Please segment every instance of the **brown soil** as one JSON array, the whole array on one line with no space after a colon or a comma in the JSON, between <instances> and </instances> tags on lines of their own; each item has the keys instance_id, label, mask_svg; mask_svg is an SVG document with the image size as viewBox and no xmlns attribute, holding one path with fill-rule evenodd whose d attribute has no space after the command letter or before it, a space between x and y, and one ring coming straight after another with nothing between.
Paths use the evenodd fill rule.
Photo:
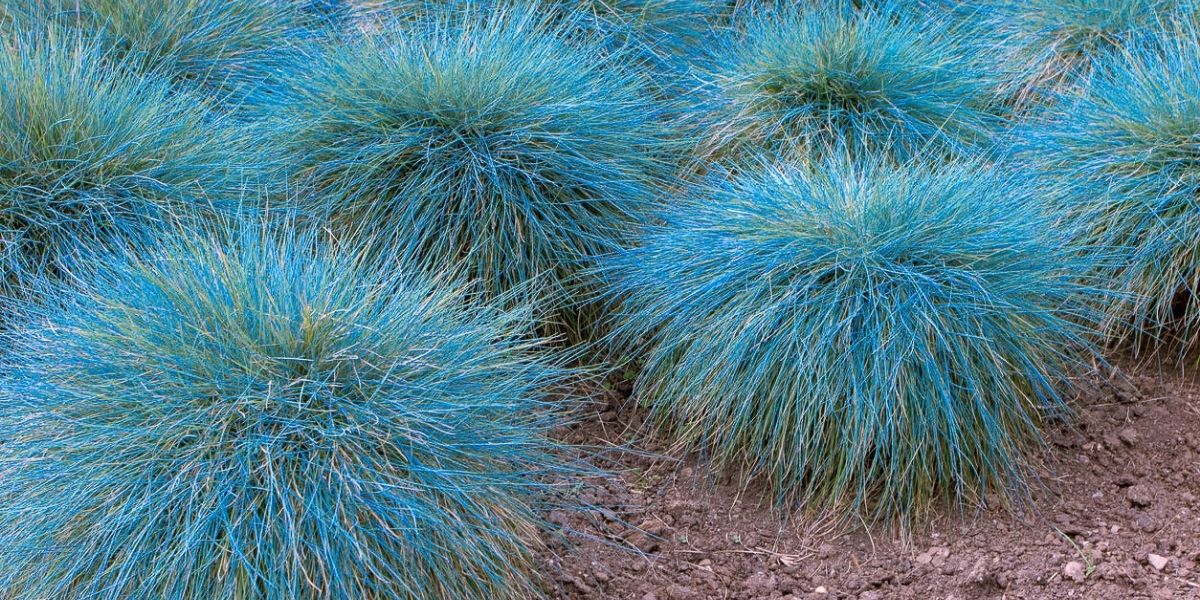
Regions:
<instances>
[{"instance_id":1,"label":"brown soil","mask_svg":"<svg viewBox=\"0 0 1200 600\"><path fill-rule=\"evenodd\" d=\"M1079 398L1079 417L1074 426L1054 430L1044 485L1022 511L985 510L979 514L936 518L927 530L901 541L894 533L870 529L840 535L814 524L786 520L751 492L741 492L728 482L709 482L696 461L674 459L640 432L643 414L616 392L608 393L594 415L566 435L574 443L634 449L596 457L598 465L617 474L611 481L592 481L579 494L592 509L581 513L551 513L550 520L572 535L553 543L544 560L553 596L564 599L603 598L643 600L740 599L1064 599L1200 599L1200 380L1155 368L1137 368L1115 386L1100 386Z\"/></svg>"}]
</instances>

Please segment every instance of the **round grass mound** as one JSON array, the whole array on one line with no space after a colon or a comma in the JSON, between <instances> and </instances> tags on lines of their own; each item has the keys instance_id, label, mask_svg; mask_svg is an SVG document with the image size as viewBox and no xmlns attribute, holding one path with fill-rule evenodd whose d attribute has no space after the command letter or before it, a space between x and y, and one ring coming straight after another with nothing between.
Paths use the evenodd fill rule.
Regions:
<instances>
[{"instance_id":1,"label":"round grass mound","mask_svg":"<svg viewBox=\"0 0 1200 600\"><path fill-rule=\"evenodd\" d=\"M1194 300L1200 285L1200 110L1200 33L1190 27L1167 33L1112 56L1112 61L1098 71L1088 92L1076 101L1062 106L1049 120L1028 127L1024 141L1031 165L1049 174L1055 187L1065 197L1065 212L1083 226L1086 244L1116 248L1114 259L1105 265L1104 275L1123 294L1109 305L1107 330L1115 340L1132 340L1185 350L1194 347L1200 332L1200 304Z\"/></svg>"},{"instance_id":2,"label":"round grass mound","mask_svg":"<svg viewBox=\"0 0 1200 600\"><path fill-rule=\"evenodd\" d=\"M61 269L63 260L77 249L105 244L115 234L125 234L171 216L180 208L218 207L221 203L209 197L225 197L237 190L245 175L238 162L248 162L237 131L193 99L175 93L163 83L133 75L101 50L72 40L20 36L1 42L4 52L0 53L0 262L0 299L23 295L30 283Z\"/></svg>"},{"instance_id":3,"label":"round grass mound","mask_svg":"<svg viewBox=\"0 0 1200 600\"><path fill-rule=\"evenodd\" d=\"M584 42L596 41L609 48L612 53L630 59L634 65L647 70L659 91L666 95L683 93L688 87L684 81L688 71L707 51L706 44L713 40L713 25L725 9L719 0L556 0L553 5L573 26Z\"/></svg>"},{"instance_id":4,"label":"round grass mound","mask_svg":"<svg viewBox=\"0 0 1200 600\"><path fill-rule=\"evenodd\" d=\"M765 151L779 155L805 156L839 142L860 155L890 154L901 160L931 154L955 154L974 150L989 134L997 121L991 110L994 99L989 79L967 41L942 18L933 18L890 2L858 9L836 2L753 13L743 27L736 27L717 52L707 109L710 133L702 153L705 158L728 156L741 158Z\"/></svg>"},{"instance_id":5,"label":"round grass mound","mask_svg":"<svg viewBox=\"0 0 1200 600\"><path fill-rule=\"evenodd\" d=\"M346 0L297 0L301 13L308 21L310 27L319 30L330 28L337 30L342 28L348 21L356 16L356 4ZM370 6L363 6L364 10ZM370 4L364 2L360 4Z\"/></svg>"},{"instance_id":6,"label":"round grass mound","mask_svg":"<svg viewBox=\"0 0 1200 600\"><path fill-rule=\"evenodd\" d=\"M659 129L656 104L644 94L640 78L589 47L570 44L534 12L511 8L475 18L438 18L399 26L331 52L296 89L292 101L281 109L281 137L294 178L315 188L305 212L331 216L335 230L361 231L390 240L389 246L432 273L459 267L485 297L499 297L520 289L554 299L544 306L551 317L573 314L572 300L591 284L577 275L598 256L618 248L636 229L655 200L655 186L662 177L668 147Z\"/></svg>"},{"instance_id":7,"label":"round grass mound","mask_svg":"<svg viewBox=\"0 0 1200 600\"><path fill-rule=\"evenodd\" d=\"M989 0L978 5L970 19L979 21L981 35L994 39L996 67L1004 76L1000 88L1002 96L1022 110L1044 102L1052 102L1060 95L1072 95L1086 87L1097 66L1102 65L1112 51L1138 44L1138 38L1149 32L1169 28L1171 23L1200 8L1194 0Z\"/></svg>"},{"instance_id":8,"label":"round grass mound","mask_svg":"<svg viewBox=\"0 0 1200 600\"><path fill-rule=\"evenodd\" d=\"M268 102L264 97L279 86L279 77L291 72L292 42L305 32L305 25L312 21L299 0L0 0L11 5L19 24L35 30L62 29L104 47L107 53L123 62L126 67L168 78L181 88L202 93L230 108Z\"/></svg>"},{"instance_id":9,"label":"round grass mound","mask_svg":"<svg viewBox=\"0 0 1200 600\"><path fill-rule=\"evenodd\" d=\"M96 258L43 307L30 307L8 337L13 349L0 363L0 435L4 439L0 499L0 586L9 600L154 598L167 600L532 598L538 594L533 562L540 527L536 505L562 464L556 447L542 435L559 420L549 392L570 374L528 336L529 312L463 306L451 282L416 279L403 272L380 278L358 269L355 256L315 244L311 235L249 226L235 235L180 234L131 255Z\"/></svg>"},{"instance_id":10,"label":"round grass mound","mask_svg":"<svg viewBox=\"0 0 1200 600\"><path fill-rule=\"evenodd\" d=\"M382 12L411 21L442 13L456 13L460 16L484 14L491 11L534 10L549 23L557 23L568 37L584 44L597 45L623 57L618 64L646 69L660 77L678 76L688 63L706 50L704 44L712 39L713 26L727 10L722 0L395 0L390 3L384 2Z\"/></svg>"},{"instance_id":11,"label":"round grass mound","mask_svg":"<svg viewBox=\"0 0 1200 600\"><path fill-rule=\"evenodd\" d=\"M838 512L871 521L916 522L930 507L977 503L989 491L1020 494L1040 443L1042 422L1067 410L1060 387L1091 352L1089 291L1077 276L1086 258L1046 216L1034 188L996 167L981 162L892 165L886 161L846 161L840 158L818 161L808 166L769 166L741 176L716 177L666 209L661 224L647 231L640 246L609 259L603 268L613 297L620 301L616 338L634 346L645 362L633 394L651 409L652 420L684 450L695 450L722 472L768 483L779 506Z\"/></svg>"}]
</instances>

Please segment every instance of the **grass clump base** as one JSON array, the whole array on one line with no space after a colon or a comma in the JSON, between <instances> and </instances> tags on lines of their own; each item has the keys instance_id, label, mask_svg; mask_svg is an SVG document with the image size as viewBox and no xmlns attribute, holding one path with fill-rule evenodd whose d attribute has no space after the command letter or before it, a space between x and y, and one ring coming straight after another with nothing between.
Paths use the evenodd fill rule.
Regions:
<instances>
[{"instance_id":1,"label":"grass clump base","mask_svg":"<svg viewBox=\"0 0 1200 600\"><path fill-rule=\"evenodd\" d=\"M14 349L3 358L0 386L0 586L8 600L157 598L166 600L531 598L538 595L533 563L540 525L536 510L547 477L562 468L554 445L542 435L559 420L547 392L570 375L528 335L529 313L464 307L454 285L400 275L378 278L357 269L358 256L315 243L311 235L250 225L233 233L185 233L163 238L136 256L97 257L43 307L29 306L8 339Z\"/></svg>"},{"instance_id":2,"label":"grass clump base","mask_svg":"<svg viewBox=\"0 0 1200 600\"><path fill-rule=\"evenodd\" d=\"M719 471L767 481L779 505L875 520L913 523L934 506L977 503L989 491L1020 496L1047 418L1067 412L1061 386L1084 365L1078 359L1091 353L1091 310L1080 302L1092 293L1077 278L1080 256L1046 214L1032 187L994 166L976 162L896 166L829 159L807 167L764 167L751 174L711 180L674 204L635 248L612 258L604 267L613 296L621 301L617 338L643 349L645 365L633 391L652 411L653 420L684 449L697 451Z\"/></svg>"}]
</instances>

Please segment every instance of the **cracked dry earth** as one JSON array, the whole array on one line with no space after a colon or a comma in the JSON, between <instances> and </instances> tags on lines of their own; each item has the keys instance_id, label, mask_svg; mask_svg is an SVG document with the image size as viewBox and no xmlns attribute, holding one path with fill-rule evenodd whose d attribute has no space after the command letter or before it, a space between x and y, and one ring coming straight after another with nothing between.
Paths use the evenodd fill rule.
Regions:
<instances>
[{"instance_id":1,"label":"cracked dry earth","mask_svg":"<svg viewBox=\"0 0 1200 600\"><path fill-rule=\"evenodd\" d=\"M986 510L976 515L940 517L905 542L877 529L840 534L812 525L784 520L750 493L742 493L727 481L709 481L695 462L668 457L666 449L641 435L643 413L627 401L627 386L606 393L591 415L564 436L573 443L634 449L602 454L596 464L618 474L611 481L591 481L579 493L591 510L579 513L550 513L550 521L574 534L553 542L543 558L552 597L563 599L603 598L645 600L755 599L1098 599L1200 599L1200 375L1197 370L1126 366L1125 377L1092 387L1077 400L1079 413L1076 425L1053 430L1043 484L1032 504L1019 511Z\"/></svg>"}]
</instances>

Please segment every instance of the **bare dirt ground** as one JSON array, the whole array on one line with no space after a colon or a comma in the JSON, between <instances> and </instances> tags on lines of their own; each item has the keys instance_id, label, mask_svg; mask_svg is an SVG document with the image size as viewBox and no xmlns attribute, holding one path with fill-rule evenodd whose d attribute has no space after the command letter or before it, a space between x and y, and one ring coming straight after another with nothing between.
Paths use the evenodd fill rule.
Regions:
<instances>
[{"instance_id":1,"label":"bare dirt ground","mask_svg":"<svg viewBox=\"0 0 1200 600\"><path fill-rule=\"evenodd\" d=\"M601 466L618 473L615 480L583 486L579 495L594 509L580 514L552 513L549 519L574 535L552 543L544 560L553 595L562 599L601 598L644 600L752 599L1099 599L1200 599L1200 376L1160 367L1125 367L1125 379L1080 395L1076 424L1053 431L1046 476L1031 505L1019 511L986 510L976 515L939 517L926 530L901 541L894 533L868 529L841 535L794 519L788 522L753 495L725 482L710 482L696 462L668 457L664 448L641 434L643 414L626 400L627 388L608 392L592 416L567 434L571 442L601 446L621 446L645 452L610 453Z\"/></svg>"}]
</instances>

